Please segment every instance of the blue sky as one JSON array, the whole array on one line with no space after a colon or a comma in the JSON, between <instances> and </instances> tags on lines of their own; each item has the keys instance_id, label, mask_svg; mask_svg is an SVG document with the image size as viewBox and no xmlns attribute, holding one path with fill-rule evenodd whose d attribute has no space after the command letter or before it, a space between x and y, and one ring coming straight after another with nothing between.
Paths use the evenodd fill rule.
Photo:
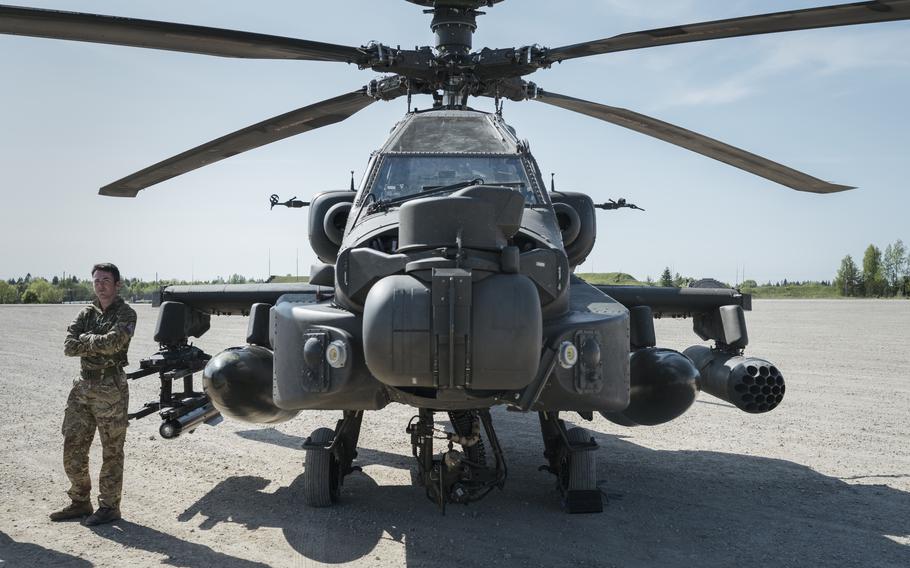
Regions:
<instances>
[{"instance_id":1,"label":"blue sky","mask_svg":"<svg viewBox=\"0 0 910 568\"><path fill-rule=\"evenodd\" d=\"M665 266L684 274L732 281L741 273L758 280L831 279L845 253L859 260L870 242L882 248L899 238L910 243L910 49L910 23L900 22L731 39L618 53L568 61L527 77L550 91L635 110L708 135L832 182L858 186L858 190L826 196L796 192L696 154L599 121L536 102L506 103L504 117L529 144L544 173L555 172L558 189L589 192L597 202L622 196L648 211L598 212L598 247L580 271L625 271L640 278L657 277ZM98 187L191 147L263 119L358 88L377 75L348 65L320 62L244 60L12 36L0 38L0 221L4 243L0 250L0 276L75 274L83 276L98 259L116 262L127 277L208 278L238 273L254 277L299 272L304 275L315 258L308 246L306 210L268 209L268 195L306 198L319 191L347 187L350 169L362 176L370 152L379 147L405 109L405 100L374 104L347 121L243 154L142 191L136 199L98 197ZM18 5L100 13L253 31L356 46L374 40L404 47L432 44L428 15L404 0L323 2L266 1L16 0ZM828 4L809 1L580 1L510 0L487 10L474 37L474 48L538 44L554 47L650 28ZM419 108L429 107L429 97L414 99ZM491 110L488 101L474 101L475 108Z\"/></svg>"}]
</instances>

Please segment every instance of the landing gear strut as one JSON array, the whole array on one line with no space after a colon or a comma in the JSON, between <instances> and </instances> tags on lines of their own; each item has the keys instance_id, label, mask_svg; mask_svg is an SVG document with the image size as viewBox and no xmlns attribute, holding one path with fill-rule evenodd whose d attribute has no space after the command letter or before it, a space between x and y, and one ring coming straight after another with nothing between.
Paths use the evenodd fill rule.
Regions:
<instances>
[{"instance_id":1,"label":"landing gear strut","mask_svg":"<svg viewBox=\"0 0 910 568\"><path fill-rule=\"evenodd\" d=\"M438 504L443 514L448 503L467 503L481 499L495 488L503 488L507 473L502 451L492 425L492 421L488 410L453 411L449 413L454 433L435 428L432 410L420 409L419 414L412 419L405 431L411 435L412 451L418 466L418 482L425 487L428 498ZM493 453L494 466L488 465L484 442L480 435L481 423ZM448 440L448 449L437 458L433 452L434 439ZM454 449L455 444L459 444L463 450Z\"/></svg>"},{"instance_id":2,"label":"landing gear strut","mask_svg":"<svg viewBox=\"0 0 910 568\"><path fill-rule=\"evenodd\" d=\"M587 513L602 512L603 508L601 492L597 487L596 472L596 451L599 447L586 429L577 427L566 430L564 421L559 419L558 412L540 412L539 416L545 449L544 454L548 461L548 465L541 466L541 470L550 472L556 475L566 511L570 513Z\"/></svg>"},{"instance_id":3,"label":"landing gear strut","mask_svg":"<svg viewBox=\"0 0 910 568\"><path fill-rule=\"evenodd\" d=\"M345 476L361 468L351 465L357 454L356 448L364 411L344 411L343 417L336 425L335 431L329 428L317 428L307 439L302 446L305 452L303 479L304 501L306 505L314 507L326 507L338 501L340 493L340 487Z\"/></svg>"}]
</instances>

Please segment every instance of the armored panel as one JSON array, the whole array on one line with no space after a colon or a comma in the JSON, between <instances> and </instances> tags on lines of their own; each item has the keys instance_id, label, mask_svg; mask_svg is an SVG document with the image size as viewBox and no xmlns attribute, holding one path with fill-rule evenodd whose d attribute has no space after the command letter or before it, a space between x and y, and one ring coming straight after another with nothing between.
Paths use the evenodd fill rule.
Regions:
<instances>
[{"instance_id":1,"label":"armored panel","mask_svg":"<svg viewBox=\"0 0 910 568\"><path fill-rule=\"evenodd\" d=\"M370 289L364 307L364 351L366 363L371 372L384 383L394 386L410 386L431 387L435 384L431 362L431 291L428 287L413 277L396 275L383 278Z\"/></svg>"},{"instance_id":2,"label":"armored panel","mask_svg":"<svg viewBox=\"0 0 910 568\"><path fill-rule=\"evenodd\" d=\"M542 343L542 319L540 303L534 284L525 276L500 274L485 279L475 284L473 295L473 369L470 384L472 388L489 390L522 388L531 382L538 370L540 347Z\"/></svg>"},{"instance_id":3,"label":"armored panel","mask_svg":"<svg viewBox=\"0 0 910 568\"><path fill-rule=\"evenodd\" d=\"M417 199L407 202L400 208L399 251L403 251L444 247L455 247L460 242L462 247L491 250L500 250L508 244L506 239L495 223L495 208L493 204L484 200L468 197L442 197Z\"/></svg>"},{"instance_id":4,"label":"armored panel","mask_svg":"<svg viewBox=\"0 0 910 568\"><path fill-rule=\"evenodd\" d=\"M534 286L525 276L498 274L473 283L471 271L463 269L438 269L433 269L429 286L410 276L390 276L375 284L368 294L364 310L364 331L365 357L371 372L381 381L394 387L428 387L446 389L504 390L523 388L532 380L537 370L542 335L540 304Z\"/></svg>"},{"instance_id":5,"label":"armored panel","mask_svg":"<svg viewBox=\"0 0 910 568\"><path fill-rule=\"evenodd\" d=\"M473 186L455 192L453 196L476 198L491 203L494 208L494 216L495 222L505 236L510 238L516 234L520 227L524 211L525 199L523 194L519 191L508 187L491 185Z\"/></svg>"},{"instance_id":6,"label":"armored panel","mask_svg":"<svg viewBox=\"0 0 910 568\"><path fill-rule=\"evenodd\" d=\"M568 369L557 364L531 410L559 410L617 412L628 407L630 397L629 340L629 313L624 306L573 275L570 281L570 311L562 317L544 322L543 339L550 348L556 349L565 341L573 342L579 352L578 362Z\"/></svg>"},{"instance_id":7,"label":"armored panel","mask_svg":"<svg viewBox=\"0 0 910 568\"><path fill-rule=\"evenodd\" d=\"M370 375L363 358L361 329L362 319L357 315L326 303L310 304L305 296L288 295L280 298L271 313L272 343L275 349L274 378L274 400L278 407L292 410L311 409L365 410L382 408L389 402L385 387ZM328 353L331 342L340 342L346 355L340 366L334 367L329 364Z\"/></svg>"}]
</instances>

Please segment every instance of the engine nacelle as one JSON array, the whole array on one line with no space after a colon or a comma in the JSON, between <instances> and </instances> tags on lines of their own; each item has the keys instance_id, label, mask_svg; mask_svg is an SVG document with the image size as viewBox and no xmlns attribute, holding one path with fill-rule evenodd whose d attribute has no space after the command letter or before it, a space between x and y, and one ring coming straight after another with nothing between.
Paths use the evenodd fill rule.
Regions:
<instances>
[{"instance_id":1,"label":"engine nacelle","mask_svg":"<svg viewBox=\"0 0 910 568\"><path fill-rule=\"evenodd\" d=\"M203 382L205 391L214 406L225 416L246 422L262 424L273 424L283 422L296 416L297 412L278 408L274 403L272 382L273 368L272 350L256 345L229 348L214 356L206 365L203 372Z\"/></svg>"},{"instance_id":2,"label":"engine nacelle","mask_svg":"<svg viewBox=\"0 0 910 568\"><path fill-rule=\"evenodd\" d=\"M312 198L309 210L309 218L308 237L313 250L321 261L328 264L334 264L337 258L345 223L355 195L353 191L330 191L321 193Z\"/></svg>"}]
</instances>

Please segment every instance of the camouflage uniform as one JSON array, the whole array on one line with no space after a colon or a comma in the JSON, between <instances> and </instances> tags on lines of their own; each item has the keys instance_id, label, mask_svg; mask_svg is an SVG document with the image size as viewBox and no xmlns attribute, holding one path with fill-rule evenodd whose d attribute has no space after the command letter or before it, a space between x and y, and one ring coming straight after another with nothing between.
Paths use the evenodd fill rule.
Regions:
<instances>
[{"instance_id":1,"label":"camouflage uniform","mask_svg":"<svg viewBox=\"0 0 910 568\"><path fill-rule=\"evenodd\" d=\"M130 341L135 329L136 313L122 298L116 297L112 304L103 312L98 301L82 310L68 328L64 346L65 356L81 357L81 377L75 380L69 395L62 428L64 439L64 468L71 484L68 494L74 503L90 502L91 483L88 466L90 448L96 428L100 433L103 460L99 482L100 489L99 502L101 507L119 508L122 485L124 454L123 450L128 422L128 385L122 368L128 364L127 353Z\"/></svg>"}]
</instances>

